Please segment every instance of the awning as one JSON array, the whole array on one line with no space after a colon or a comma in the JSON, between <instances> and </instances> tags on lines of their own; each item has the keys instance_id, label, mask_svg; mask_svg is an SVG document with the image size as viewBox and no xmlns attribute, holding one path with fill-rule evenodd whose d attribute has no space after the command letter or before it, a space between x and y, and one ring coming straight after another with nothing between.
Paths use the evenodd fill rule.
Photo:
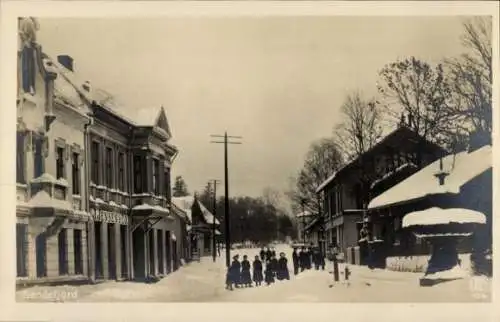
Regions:
<instances>
[{"instance_id":1,"label":"awning","mask_svg":"<svg viewBox=\"0 0 500 322\"><path fill-rule=\"evenodd\" d=\"M469 209L457 208L442 209L442 208L433 207L422 211L411 212L403 217L402 227L423 226L442 225L455 223L456 224L470 224L468 223L482 224L486 224L486 217L483 213Z\"/></svg>"}]
</instances>

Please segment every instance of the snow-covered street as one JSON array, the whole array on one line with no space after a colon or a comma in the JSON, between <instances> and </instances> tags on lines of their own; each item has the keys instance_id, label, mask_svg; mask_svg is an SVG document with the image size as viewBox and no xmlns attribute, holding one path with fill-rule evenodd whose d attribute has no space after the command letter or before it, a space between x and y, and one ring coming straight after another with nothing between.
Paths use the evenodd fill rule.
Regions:
<instances>
[{"instance_id":1,"label":"snow-covered street","mask_svg":"<svg viewBox=\"0 0 500 322\"><path fill-rule=\"evenodd\" d=\"M419 273L396 272L385 270L370 270L365 267L349 265L351 273L349 281L345 281L343 274L340 275L341 281L333 284L332 263L327 264L325 271L308 270L292 277L290 281L278 281L270 286L237 289L230 291L225 290L225 263L223 255L214 264L210 257L202 258L201 262L193 262L164 278L156 284L147 284L131 282L107 282L95 285L47 287L41 286L20 290L16 294L17 301L56 301L79 302L481 302L490 301L491 287L491 280L480 277L449 282L430 287L420 287L418 283ZM231 253L247 254L251 259L260 249L238 249ZM277 251L285 251L289 259L292 251L286 246L278 246ZM344 265L340 265L340 271L343 272ZM293 271L291 262L288 267Z\"/></svg>"}]
</instances>

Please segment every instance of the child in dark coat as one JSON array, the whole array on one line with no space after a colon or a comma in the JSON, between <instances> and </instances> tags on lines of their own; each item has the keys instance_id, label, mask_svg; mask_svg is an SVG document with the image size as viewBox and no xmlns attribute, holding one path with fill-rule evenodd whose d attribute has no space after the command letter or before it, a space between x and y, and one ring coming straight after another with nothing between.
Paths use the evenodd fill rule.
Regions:
<instances>
[{"instance_id":1,"label":"child in dark coat","mask_svg":"<svg viewBox=\"0 0 500 322\"><path fill-rule=\"evenodd\" d=\"M262 262L259 258L259 256L255 256L255 259L253 263L253 280L256 284L256 286L260 286L263 280L263 269Z\"/></svg>"},{"instance_id":2,"label":"child in dark coat","mask_svg":"<svg viewBox=\"0 0 500 322\"><path fill-rule=\"evenodd\" d=\"M243 256L243 260L241 263L241 278L240 283L245 287L252 287L252 283L250 270L251 266L250 263L247 258L247 254Z\"/></svg>"},{"instance_id":3,"label":"child in dark coat","mask_svg":"<svg viewBox=\"0 0 500 322\"><path fill-rule=\"evenodd\" d=\"M288 269L287 264L287 260L284 253L280 253L280 259L278 260L277 279L281 281L282 280L289 280L290 278Z\"/></svg>"},{"instance_id":4,"label":"child in dark coat","mask_svg":"<svg viewBox=\"0 0 500 322\"><path fill-rule=\"evenodd\" d=\"M274 275L274 269L271 261L267 261L266 263L265 272L265 281L267 285L268 286L273 283L275 282Z\"/></svg>"},{"instance_id":5,"label":"child in dark coat","mask_svg":"<svg viewBox=\"0 0 500 322\"><path fill-rule=\"evenodd\" d=\"M292 256L294 271L294 275L297 275L299 271L299 256L295 247L293 250Z\"/></svg>"},{"instance_id":6,"label":"child in dark coat","mask_svg":"<svg viewBox=\"0 0 500 322\"><path fill-rule=\"evenodd\" d=\"M226 289L231 290L233 290L233 284L237 287L239 286L240 278L240 273L241 265L238 259L240 255L235 255L231 264L229 268L228 269L226 277Z\"/></svg>"}]
</instances>

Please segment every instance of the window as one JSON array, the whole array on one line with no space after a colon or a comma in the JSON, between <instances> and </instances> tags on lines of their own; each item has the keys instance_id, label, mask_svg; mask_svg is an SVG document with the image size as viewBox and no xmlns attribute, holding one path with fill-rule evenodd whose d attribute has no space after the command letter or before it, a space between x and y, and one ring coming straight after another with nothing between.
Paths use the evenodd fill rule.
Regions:
<instances>
[{"instance_id":1,"label":"window","mask_svg":"<svg viewBox=\"0 0 500 322\"><path fill-rule=\"evenodd\" d=\"M59 263L59 275L67 275L68 273L67 249L67 240L66 242L67 230L64 228L59 232L58 237Z\"/></svg>"},{"instance_id":2,"label":"window","mask_svg":"<svg viewBox=\"0 0 500 322\"><path fill-rule=\"evenodd\" d=\"M107 147L106 150L106 186L110 188L113 188L113 178L112 173L113 175L112 168L112 149L109 147Z\"/></svg>"},{"instance_id":3,"label":"window","mask_svg":"<svg viewBox=\"0 0 500 322\"><path fill-rule=\"evenodd\" d=\"M91 181L96 184L99 184L99 142L94 141L92 142L91 153L92 162L91 173Z\"/></svg>"},{"instance_id":4,"label":"window","mask_svg":"<svg viewBox=\"0 0 500 322\"><path fill-rule=\"evenodd\" d=\"M72 153L72 183L73 195L80 195L80 178L79 159L79 154L77 153Z\"/></svg>"},{"instance_id":5,"label":"window","mask_svg":"<svg viewBox=\"0 0 500 322\"><path fill-rule=\"evenodd\" d=\"M82 275L83 273L83 266L82 245L82 230L80 229L74 229L73 234L73 238L74 260L74 264L75 274L78 275Z\"/></svg>"},{"instance_id":6,"label":"window","mask_svg":"<svg viewBox=\"0 0 500 322\"><path fill-rule=\"evenodd\" d=\"M27 255L28 251L27 234L27 229L28 225L24 224L16 224L16 240L17 262L17 277L27 277Z\"/></svg>"},{"instance_id":7,"label":"window","mask_svg":"<svg viewBox=\"0 0 500 322\"><path fill-rule=\"evenodd\" d=\"M44 166L43 145L43 136L38 135L34 137L34 156L33 154L34 160L34 176L35 178L39 177L43 174L44 170Z\"/></svg>"},{"instance_id":8,"label":"window","mask_svg":"<svg viewBox=\"0 0 500 322\"><path fill-rule=\"evenodd\" d=\"M164 174L164 182L165 196L170 203L171 197L171 188L170 173L170 169L168 168L166 168Z\"/></svg>"},{"instance_id":9,"label":"window","mask_svg":"<svg viewBox=\"0 0 500 322\"><path fill-rule=\"evenodd\" d=\"M16 182L18 183L22 183L22 184L26 183L25 172L25 150L24 145L25 147L25 138L26 138L25 134L21 132L17 132L17 144L16 149L17 147L16 158L17 162L16 163Z\"/></svg>"},{"instance_id":10,"label":"window","mask_svg":"<svg viewBox=\"0 0 500 322\"><path fill-rule=\"evenodd\" d=\"M152 176L154 193L155 195L159 195L160 186L159 177L159 160L157 159L153 159L152 168Z\"/></svg>"},{"instance_id":11,"label":"window","mask_svg":"<svg viewBox=\"0 0 500 322\"><path fill-rule=\"evenodd\" d=\"M56 179L63 178L65 177L64 170L64 148L60 147L57 147L56 150Z\"/></svg>"},{"instance_id":12,"label":"window","mask_svg":"<svg viewBox=\"0 0 500 322\"><path fill-rule=\"evenodd\" d=\"M134 159L134 187L134 192L137 193L141 193L143 192L142 171L142 160L141 156L135 154Z\"/></svg>"},{"instance_id":13,"label":"window","mask_svg":"<svg viewBox=\"0 0 500 322\"><path fill-rule=\"evenodd\" d=\"M125 191L125 178L124 165L125 157L123 152L120 152L118 155L118 189L121 191Z\"/></svg>"}]
</instances>

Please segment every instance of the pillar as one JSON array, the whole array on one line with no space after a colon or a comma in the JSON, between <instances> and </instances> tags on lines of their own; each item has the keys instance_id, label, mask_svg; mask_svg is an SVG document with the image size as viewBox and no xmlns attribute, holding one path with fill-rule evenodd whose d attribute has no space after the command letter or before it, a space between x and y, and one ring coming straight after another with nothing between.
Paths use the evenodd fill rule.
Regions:
<instances>
[{"instance_id":1,"label":"pillar","mask_svg":"<svg viewBox=\"0 0 500 322\"><path fill-rule=\"evenodd\" d=\"M152 241L153 241L152 245L149 246L153 248L153 264L154 266L152 270L153 271L153 275L157 276L158 274L158 257L158 246L157 239L158 229L153 228L150 230L150 234L152 234Z\"/></svg>"},{"instance_id":2,"label":"pillar","mask_svg":"<svg viewBox=\"0 0 500 322\"><path fill-rule=\"evenodd\" d=\"M28 277L31 279L35 279L37 275L36 268L36 238L38 233L34 226L31 224L28 225L27 248L27 263Z\"/></svg>"},{"instance_id":3,"label":"pillar","mask_svg":"<svg viewBox=\"0 0 500 322\"><path fill-rule=\"evenodd\" d=\"M162 236L163 247L162 248L162 253L164 271L164 275L166 275L168 273L168 269L167 262L168 262L167 255L167 249L168 245L166 241L167 235L165 230L159 230L159 232Z\"/></svg>"},{"instance_id":4,"label":"pillar","mask_svg":"<svg viewBox=\"0 0 500 322\"><path fill-rule=\"evenodd\" d=\"M108 225L106 222L102 222L101 225L101 242L99 246L101 248L102 260L102 275L103 279L107 279L109 278L109 274L108 267L109 266L108 259L109 254L108 253L108 234L107 229Z\"/></svg>"}]
</instances>

